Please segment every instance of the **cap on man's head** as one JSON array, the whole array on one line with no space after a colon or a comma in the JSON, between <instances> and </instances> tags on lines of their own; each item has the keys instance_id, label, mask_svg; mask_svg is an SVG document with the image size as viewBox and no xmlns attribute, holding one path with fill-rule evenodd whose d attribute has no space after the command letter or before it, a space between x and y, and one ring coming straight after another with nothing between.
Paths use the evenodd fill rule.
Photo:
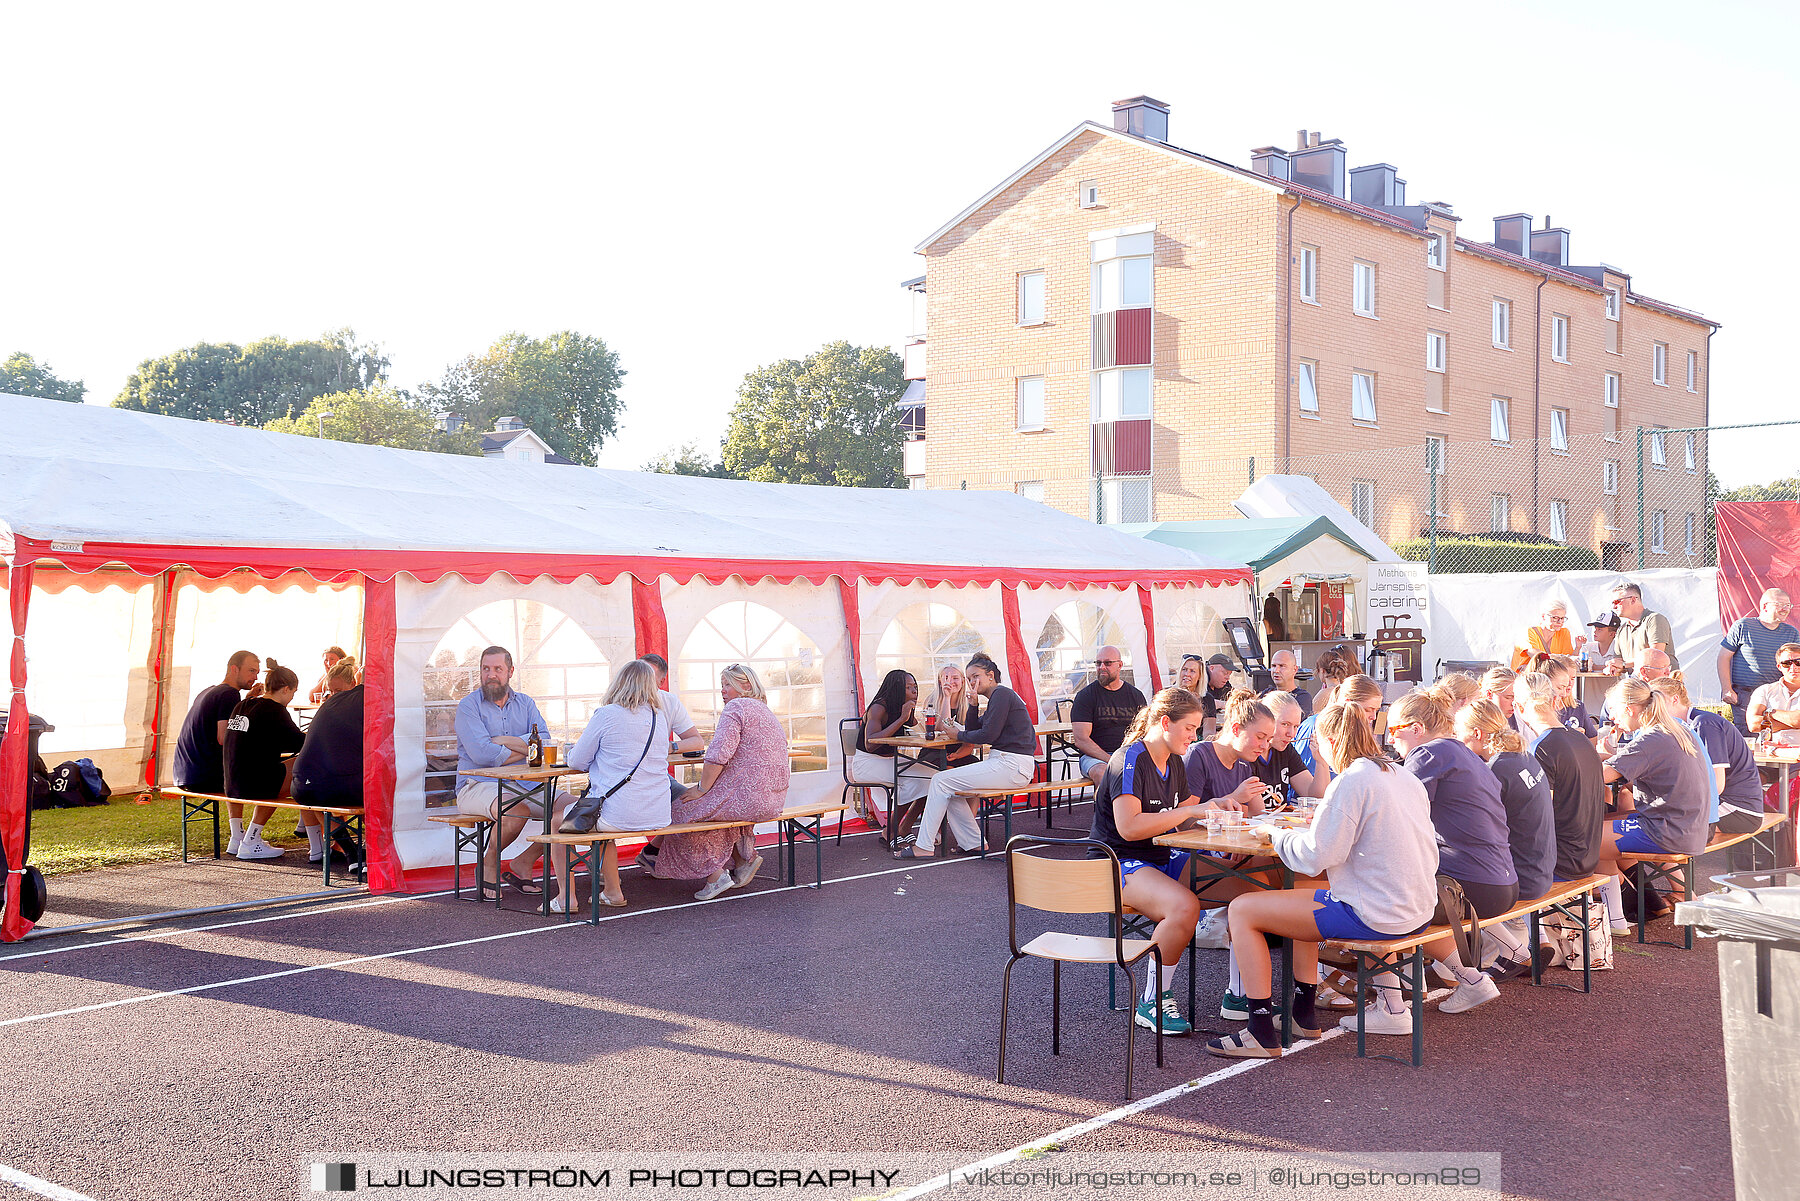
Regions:
<instances>
[{"instance_id":1,"label":"cap on man's head","mask_svg":"<svg viewBox=\"0 0 1800 1201\"><path fill-rule=\"evenodd\" d=\"M1234 668L1234 664L1230 657L1222 653L1218 653L1210 657L1207 661L1209 666L1215 665L1223 667L1229 670Z\"/></svg>"},{"instance_id":2,"label":"cap on man's head","mask_svg":"<svg viewBox=\"0 0 1800 1201\"><path fill-rule=\"evenodd\" d=\"M1600 613L1594 620L1588 623L1590 627L1601 628L1617 628L1622 624L1618 615L1609 609Z\"/></svg>"}]
</instances>

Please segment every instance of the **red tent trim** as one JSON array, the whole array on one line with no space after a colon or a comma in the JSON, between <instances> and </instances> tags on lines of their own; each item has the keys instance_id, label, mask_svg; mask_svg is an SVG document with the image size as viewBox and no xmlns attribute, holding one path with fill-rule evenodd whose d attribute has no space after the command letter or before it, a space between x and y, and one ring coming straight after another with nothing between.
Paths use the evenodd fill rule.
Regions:
<instances>
[{"instance_id":1,"label":"red tent trim","mask_svg":"<svg viewBox=\"0 0 1800 1201\"><path fill-rule=\"evenodd\" d=\"M395 682L394 659L397 637L397 615L394 583L390 580L365 582L364 633L366 659L363 668L364 708L364 835L367 881L370 892L388 892L402 889L404 876L393 841L393 810L397 776L395 737Z\"/></svg>"},{"instance_id":2,"label":"red tent trim","mask_svg":"<svg viewBox=\"0 0 1800 1201\"><path fill-rule=\"evenodd\" d=\"M663 607L659 581L644 582L633 577L631 587L635 645L639 657L655 652L666 660L670 658L666 615Z\"/></svg>"},{"instance_id":3,"label":"red tent trim","mask_svg":"<svg viewBox=\"0 0 1800 1201\"><path fill-rule=\"evenodd\" d=\"M1156 639L1152 592L1140 584L1137 588L1145 633L1146 665L1149 679L1152 685L1151 695L1162 688L1156 653Z\"/></svg>"},{"instance_id":4,"label":"red tent trim","mask_svg":"<svg viewBox=\"0 0 1800 1201\"><path fill-rule=\"evenodd\" d=\"M8 574L8 594L13 636L10 647L9 664L11 690L6 733L0 744L0 796L13 798L17 804L0 805L0 842L8 870L0 887L0 940L15 941L29 932L34 923L23 918L19 906L28 811L29 721L25 692L27 681L25 639L34 565L29 560L13 563Z\"/></svg>"}]
</instances>

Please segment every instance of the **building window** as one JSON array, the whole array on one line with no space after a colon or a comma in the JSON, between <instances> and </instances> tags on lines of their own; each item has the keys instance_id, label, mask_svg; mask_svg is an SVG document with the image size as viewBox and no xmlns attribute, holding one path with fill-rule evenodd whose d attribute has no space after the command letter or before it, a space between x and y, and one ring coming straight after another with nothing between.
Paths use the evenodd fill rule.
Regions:
<instances>
[{"instance_id":1,"label":"building window","mask_svg":"<svg viewBox=\"0 0 1800 1201\"><path fill-rule=\"evenodd\" d=\"M1316 247L1303 246L1299 248L1298 262L1300 297L1303 302L1318 303L1317 286L1318 251Z\"/></svg>"},{"instance_id":2,"label":"building window","mask_svg":"<svg viewBox=\"0 0 1800 1201\"><path fill-rule=\"evenodd\" d=\"M1507 532L1510 528L1510 495L1494 493L1490 498L1490 532Z\"/></svg>"},{"instance_id":3,"label":"building window","mask_svg":"<svg viewBox=\"0 0 1800 1201\"><path fill-rule=\"evenodd\" d=\"M1692 513L1687 513L1684 519L1684 536L1685 554L1691 557L1696 553L1696 515Z\"/></svg>"},{"instance_id":4,"label":"building window","mask_svg":"<svg viewBox=\"0 0 1800 1201\"><path fill-rule=\"evenodd\" d=\"M1653 467L1666 469L1667 465L1665 427L1658 427L1650 433L1650 451L1651 463Z\"/></svg>"},{"instance_id":5,"label":"building window","mask_svg":"<svg viewBox=\"0 0 1800 1201\"><path fill-rule=\"evenodd\" d=\"M1356 480L1351 483L1351 514L1358 521L1372 529L1374 525L1374 505L1375 485L1373 481Z\"/></svg>"},{"instance_id":6,"label":"building window","mask_svg":"<svg viewBox=\"0 0 1800 1201\"><path fill-rule=\"evenodd\" d=\"M1097 180L1081 181L1078 186L1078 203L1081 208L1094 208L1100 205Z\"/></svg>"},{"instance_id":7,"label":"building window","mask_svg":"<svg viewBox=\"0 0 1800 1201\"><path fill-rule=\"evenodd\" d=\"M1608 495L1617 495L1619 491L1619 465L1617 461L1604 461L1603 466L1603 492Z\"/></svg>"},{"instance_id":8,"label":"building window","mask_svg":"<svg viewBox=\"0 0 1800 1201\"><path fill-rule=\"evenodd\" d=\"M1615 409L1620 408L1620 376L1614 373L1606 373L1605 378L1604 402L1607 407Z\"/></svg>"},{"instance_id":9,"label":"building window","mask_svg":"<svg viewBox=\"0 0 1800 1201\"><path fill-rule=\"evenodd\" d=\"M1552 451L1567 453L1569 449L1568 426L1569 410L1560 408L1552 408L1551 413L1550 438Z\"/></svg>"},{"instance_id":10,"label":"building window","mask_svg":"<svg viewBox=\"0 0 1800 1201\"><path fill-rule=\"evenodd\" d=\"M1697 471L1697 435L1691 432L1685 435L1685 470L1690 473Z\"/></svg>"},{"instance_id":11,"label":"building window","mask_svg":"<svg viewBox=\"0 0 1800 1201\"><path fill-rule=\"evenodd\" d=\"M1045 502L1045 485L1043 481L1021 481L1016 484L1016 493L1024 498L1041 504Z\"/></svg>"},{"instance_id":12,"label":"building window","mask_svg":"<svg viewBox=\"0 0 1800 1201\"><path fill-rule=\"evenodd\" d=\"M1662 343L1654 343L1653 347L1652 360L1652 379L1655 384L1666 386L1667 382L1667 345Z\"/></svg>"},{"instance_id":13,"label":"building window","mask_svg":"<svg viewBox=\"0 0 1800 1201\"><path fill-rule=\"evenodd\" d=\"M904 441L922 440L926 434L926 410L923 404L902 407L899 411L901 420Z\"/></svg>"},{"instance_id":14,"label":"building window","mask_svg":"<svg viewBox=\"0 0 1800 1201\"><path fill-rule=\"evenodd\" d=\"M1445 334L1429 330L1426 335L1426 366L1428 371L1442 373L1446 371L1447 357L1447 338Z\"/></svg>"},{"instance_id":15,"label":"building window","mask_svg":"<svg viewBox=\"0 0 1800 1201\"><path fill-rule=\"evenodd\" d=\"M921 475L912 475L908 477L908 486L910 490L925 490L927 486L925 476Z\"/></svg>"},{"instance_id":16,"label":"building window","mask_svg":"<svg viewBox=\"0 0 1800 1201\"><path fill-rule=\"evenodd\" d=\"M1566 363L1569 359L1569 322L1567 317L1554 314L1552 325L1552 356L1554 360Z\"/></svg>"},{"instance_id":17,"label":"building window","mask_svg":"<svg viewBox=\"0 0 1800 1201\"><path fill-rule=\"evenodd\" d=\"M1445 472L1447 448L1445 437L1428 434L1425 439L1425 469L1428 475L1434 473L1441 476Z\"/></svg>"},{"instance_id":18,"label":"building window","mask_svg":"<svg viewBox=\"0 0 1800 1201\"><path fill-rule=\"evenodd\" d=\"M1149 417L1151 413L1151 371L1146 367L1094 373L1091 395L1092 419L1095 423Z\"/></svg>"},{"instance_id":19,"label":"building window","mask_svg":"<svg viewBox=\"0 0 1800 1201\"><path fill-rule=\"evenodd\" d=\"M1509 399L1502 397L1492 397L1490 409L1490 436L1492 441L1503 443L1510 442Z\"/></svg>"},{"instance_id":20,"label":"building window","mask_svg":"<svg viewBox=\"0 0 1800 1201\"><path fill-rule=\"evenodd\" d=\"M1303 360L1298 363L1298 385L1299 407L1302 413L1317 416L1319 412L1319 404L1317 382L1317 363Z\"/></svg>"},{"instance_id":21,"label":"building window","mask_svg":"<svg viewBox=\"0 0 1800 1201\"><path fill-rule=\"evenodd\" d=\"M1510 302L1496 298L1493 302L1492 325L1492 339L1494 347L1510 349Z\"/></svg>"},{"instance_id":22,"label":"building window","mask_svg":"<svg viewBox=\"0 0 1800 1201\"><path fill-rule=\"evenodd\" d=\"M1651 551L1658 554L1666 554L1666 511L1658 509L1651 513L1650 531Z\"/></svg>"},{"instance_id":23,"label":"building window","mask_svg":"<svg viewBox=\"0 0 1800 1201\"><path fill-rule=\"evenodd\" d=\"M1375 376L1369 373L1356 372L1352 374L1353 388L1351 416L1353 421L1373 424L1377 419L1376 409Z\"/></svg>"},{"instance_id":24,"label":"building window","mask_svg":"<svg viewBox=\"0 0 1800 1201\"><path fill-rule=\"evenodd\" d=\"M1606 287L1606 315L1609 320L1618 321L1621 313L1622 301L1621 290L1615 287Z\"/></svg>"},{"instance_id":25,"label":"building window","mask_svg":"<svg viewBox=\"0 0 1800 1201\"><path fill-rule=\"evenodd\" d=\"M1689 392L1697 392L1698 372L1698 357L1697 352L1689 351L1686 356L1687 362L1687 382L1686 387Z\"/></svg>"},{"instance_id":26,"label":"building window","mask_svg":"<svg viewBox=\"0 0 1800 1201\"><path fill-rule=\"evenodd\" d=\"M1376 316L1376 269L1374 264L1357 261L1354 265L1354 309L1357 314L1372 317Z\"/></svg>"},{"instance_id":27,"label":"building window","mask_svg":"<svg viewBox=\"0 0 1800 1201\"><path fill-rule=\"evenodd\" d=\"M1427 253L1427 266L1439 270L1445 270L1447 262L1446 245L1446 236L1441 233L1433 233L1428 236L1426 249Z\"/></svg>"},{"instance_id":28,"label":"building window","mask_svg":"<svg viewBox=\"0 0 1800 1201\"><path fill-rule=\"evenodd\" d=\"M1109 476L1102 479L1098 497L1101 510L1095 517L1103 524L1134 523L1151 521L1151 481L1149 476Z\"/></svg>"},{"instance_id":29,"label":"building window","mask_svg":"<svg viewBox=\"0 0 1800 1201\"><path fill-rule=\"evenodd\" d=\"M1568 502L1561 500L1553 500L1550 505L1549 514L1549 535L1552 540L1559 542L1567 542L1567 518Z\"/></svg>"},{"instance_id":30,"label":"building window","mask_svg":"<svg viewBox=\"0 0 1800 1201\"><path fill-rule=\"evenodd\" d=\"M1018 288L1018 322L1022 325L1036 325L1045 322L1045 273L1040 271L1020 273Z\"/></svg>"},{"instance_id":31,"label":"building window","mask_svg":"<svg viewBox=\"0 0 1800 1201\"><path fill-rule=\"evenodd\" d=\"M1041 431L1044 427L1045 382L1044 377L1023 377L1017 380L1017 430L1022 431Z\"/></svg>"},{"instance_id":32,"label":"building window","mask_svg":"<svg viewBox=\"0 0 1800 1201\"><path fill-rule=\"evenodd\" d=\"M1127 309L1152 307L1152 259L1148 255L1109 259L1093 266L1093 312L1098 313Z\"/></svg>"}]
</instances>

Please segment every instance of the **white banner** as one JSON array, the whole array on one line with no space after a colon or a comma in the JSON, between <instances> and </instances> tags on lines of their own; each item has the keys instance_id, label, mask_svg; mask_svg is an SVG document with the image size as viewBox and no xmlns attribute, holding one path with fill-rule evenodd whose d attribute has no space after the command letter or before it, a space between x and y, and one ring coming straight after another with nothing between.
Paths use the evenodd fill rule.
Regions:
<instances>
[{"instance_id":1,"label":"white banner","mask_svg":"<svg viewBox=\"0 0 1800 1201\"><path fill-rule=\"evenodd\" d=\"M1367 583L1363 591L1365 629L1373 646L1394 656L1395 678L1418 682L1432 677L1425 663L1424 648L1430 633L1430 596L1427 564L1420 562L1373 562L1368 565Z\"/></svg>"}]
</instances>

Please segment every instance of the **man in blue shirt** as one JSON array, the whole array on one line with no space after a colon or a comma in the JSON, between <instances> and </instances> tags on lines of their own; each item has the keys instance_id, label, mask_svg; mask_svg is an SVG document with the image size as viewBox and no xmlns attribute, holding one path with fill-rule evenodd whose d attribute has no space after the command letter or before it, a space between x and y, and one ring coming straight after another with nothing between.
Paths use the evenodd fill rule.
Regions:
<instances>
[{"instance_id":1,"label":"man in blue shirt","mask_svg":"<svg viewBox=\"0 0 1800 1201\"><path fill-rule=\"evenodd\" d=\"M1793 607L1787 593L1779 588L1769 588L1761 595L1757 615L1743 617L1731 627L1720 644L1718 667L1722 699L1732 707L1733 722L1742 733L1749 734L1745 713L1751 696L1757 688L1781 678L1776 652L1784 644L1800 641L1800 632L1786 620Z\"/></svg>"},{"instance_id":2,"label":"man in blue shirt","mask_svg":"<svg viewBox=\"0 0 1800 1201\"><path fill-rule=\"evenodd\" d=\"M496 816L498 789L495 779L462 774L471 769L524 764L528 737L534 725L544 739L549 731L533 698L510 689L514 661L508 649L492 645L482 652L480 663L480 688L460 700L455 719L458 747L457 803L459 812L492 818ZM482 878L491 885L496 882L501 848L513 842L530 818L543 820L543 804L535 800L509 808L496 836L489 836ZM523 860L515 861L506 874L515 886L527 880L541 850L532 843Z\"/></svg>"}]
</instances>

